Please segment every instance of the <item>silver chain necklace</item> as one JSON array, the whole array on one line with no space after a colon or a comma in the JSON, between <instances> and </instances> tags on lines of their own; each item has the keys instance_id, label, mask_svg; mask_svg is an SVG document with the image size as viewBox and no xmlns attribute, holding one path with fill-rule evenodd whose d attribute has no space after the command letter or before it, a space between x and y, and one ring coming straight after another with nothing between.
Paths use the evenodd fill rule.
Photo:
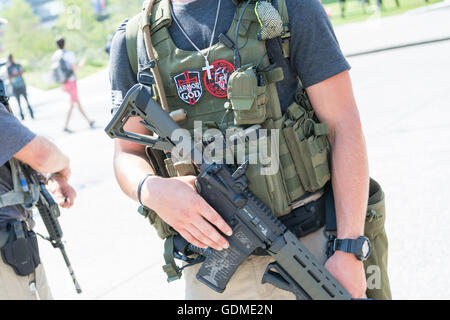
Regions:
<instances>
[{"instance_id":1,"label":"silver chain necklace","mask_svg":"<svg viewBox=\"0 0 450 320\"><path fill-rule=\"evenodd\" d=\"M198 53L202 55L205 60L205 67L202 68L202 71L206 71L208 76L208 80L212 79L211 73L211 69L215 68L213 67L215 66L210 65L208 59L209 54L214 40L220 10L221 4L221 0L219 0L216 15L213 31L210 42L210 44L206 53L207 54L203 54L201 51L189 37L182 27L178 20L175 16L173 12L173 4L172 7L172 15L173 19L181 31L182 33L191 44L198 52Z\"/></svg>"}]
</instances>

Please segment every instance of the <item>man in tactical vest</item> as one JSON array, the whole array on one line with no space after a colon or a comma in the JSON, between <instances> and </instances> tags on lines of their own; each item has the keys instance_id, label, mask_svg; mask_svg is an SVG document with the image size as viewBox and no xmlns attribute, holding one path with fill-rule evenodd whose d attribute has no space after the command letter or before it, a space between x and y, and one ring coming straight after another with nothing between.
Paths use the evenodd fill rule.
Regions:
<instances>
[{"instance_id":1,"label":"man in tactical vest","mask_svg":"<svg viewBox=\"0 0 450 320\"><path fill-rule=\"evenodd\" d=\"M43 174L48 174L47 181L47 186L55 197L55 201L63 208L71 208L77 193L68 183L71 173L69 160L54 143L43 137L36 135L18 121L7 109L4 104L0 103L0 245L2 256L0 260L0 300L11 299L17 300L52 299L51 291L48 285L44 269L40 261L37 245L36 235L32 230L34 226L31 209L39 196L39 186L25 178L26 174L22 163ZM0 80L0 88L3 85Z\"/></svg>"},{"instance_id":2,"label":"man in tactical vest","mask_svg":"<svg viewBox=\"0 0 450 320\"><path fill-rule=\"evenodd\" d=\"M368 297L390 299L389 284L386 271L387 259L387 241L384 231L384 195L376 182L370 179L365 142L349 74L350 67L342 54L328 18L320 2L315 0L232 0L149 0L141 14L119 26L112 43L110 72L114 113L121 104L126 94L138 81L153 87L154 98L185 129L197 133L198 122L203 132L208 129L227 130L261 128L278 132L279 171L265 175L261 174L262 165L250 165L246 173L250 189L301 241L354 298ZM178 161L132 142L117 140L115 144L114 166L117 180L123 191L151 212L149 219L162 239L178 234L196 247L222 250L228 247L227 237L232 231L219 214L200 197L195 188L196 170L190 163ZM199 265L184 269L187 299L293 299L293 293L260 282L265 269L273 258L256 251L239 266L223 293L216 293L195 278ZM148 135L150 130L141 124L141 118L129 118L124 130ZM369 266L375 266L377 281L369 278ZM149 71L154 77L154 81L146 81ZM369 258L369 237L372 241L372 253Z\"/></svg>"}]
</instances>

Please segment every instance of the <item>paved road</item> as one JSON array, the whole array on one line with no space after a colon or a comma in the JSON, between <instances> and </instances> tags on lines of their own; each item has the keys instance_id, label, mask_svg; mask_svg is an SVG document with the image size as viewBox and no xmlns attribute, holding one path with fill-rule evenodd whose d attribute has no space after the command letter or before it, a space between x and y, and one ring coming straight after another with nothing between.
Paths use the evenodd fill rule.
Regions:
<instances>
[{"instance_id":1,"label":"paved road","mask_svg":"<svg viewBox=\"0 0 450 320\"><path fill-rule=\"evenodd\" d=\"M412 10L404 14L380 19L379 14L375 13L365 22L352 23L340 26L336 28L336 34L345 55L349 55L391 47L401 46L407 44L439 39L450 38L450 0L444 1L428 6Z\"/></svg>"},{"instance_id":2,"label":"paved road","mask_svg":"<svg viewBox=\"0 0 450 320\"><path fill-rule=\"evenodd\" d=\"M450 271L446 267L450 259L450 248L446 245L450 220L448 198L450 191L448 180L450 173L449 161L450 157L450 85L447 74L450 70L448 55L450 48L450 41L443 43L411 48L352 58L351 60L353 81L367 140L370 164L371 175L379 180L386 192L387 210L387 221L386 226L390 241L390 273L394 297L403 299L442 298L448 299L450 295Z\"/></svg>"},{"instance_id":3,"label":"paved road","mask_svg":"<svg viewBox=\"0 0 450 320\"><path fill-rule=\"evenodd\" d=\"M450 190L448 185L450 154L450 84L446 73L450 71L450 41L351 58L353 83L365 131L369 153L371 173L382 185L386 193L388 216L386 226L390 241L390 273L394 299L450 298L450 271L446 267L449 261L450 249L447 245L447 231L450 224L449 207L447 200ZM35 89L30 92L35 105L37 121L25 121L33 129L54 139L71 156L73 169L73 183L78 191L77 205L72 209L63 211L61 220L70 257L84 291L82 295L76 294L59 253L44 242L40 243L41 253L55 298L63 299L183 299L183 281L167 284L162 271L162 244L146 221L136 213L136 205L122 194L113 178L112 159L112 143L102 131L109 118L108 76L106 70L80 81L80 93L88 114L97 119L98 129L91 131L76 112L72 127L77 132L71 135L63 134L61 129L67 107L67 97L58 90L43 94Z\"/></svg>"}]
</instances>

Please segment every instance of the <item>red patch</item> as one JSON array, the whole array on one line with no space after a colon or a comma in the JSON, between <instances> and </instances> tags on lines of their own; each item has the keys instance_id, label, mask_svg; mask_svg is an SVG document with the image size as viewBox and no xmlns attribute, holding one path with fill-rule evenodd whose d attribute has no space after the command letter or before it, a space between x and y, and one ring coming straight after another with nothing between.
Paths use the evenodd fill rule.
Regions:
<instances>
[{"instance_id":1,"label":"red patch","mask_svg":"<svg viewBox=\"0 0 450 320\"><path fill-rule=\"evenodd\" d=\"M229 77L233 73L235 69L233 65L227 61L223 60L217 60L210 65L214 67L211 71L211 79L208 79L207 71L204 74L204 83L206 88L213 96L221 98L227 97L227 89Z\"/></svg>"}]
</instances>

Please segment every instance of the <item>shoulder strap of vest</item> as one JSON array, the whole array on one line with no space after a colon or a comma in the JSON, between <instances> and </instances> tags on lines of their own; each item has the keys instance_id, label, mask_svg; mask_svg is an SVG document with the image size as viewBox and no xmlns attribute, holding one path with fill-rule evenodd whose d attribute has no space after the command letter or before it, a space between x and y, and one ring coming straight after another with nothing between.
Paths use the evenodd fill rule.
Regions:
<instances>
[{"instance_id":1,"label":"shoulder strap of vest","mask_svg":"<svg viewBox=\"0 0 450 320\"><path fill-rule=\"evenodd\" d=\"M138 70L138 65L137 42L139 31L143 25L143 19L145 19L144 12L147 6L148 1L145 1L143 5L143 11L136 15L128 21L126 28L126 41L127 53L129 58L130 64L134 73L137 74ZM172 19L169 0L156 0L153 9L153 13L151 19L151 32L152 34L164 27L170 26L172 22Z\"/></svg>"},{"instance_id":2,"label":"shoulder strap of vest","mask_svg":"<svg viewBox=\"0 0 450 320\"><path fill-rule=\"evenodd\" d=\"M285 58L289 58L290 56L290 40L291 36L290 31L290 26L288 12L286 4L286 0L276 0L278 10L283 22L283 32L281 37L283 54Z\"/></svg>"},{"instance_id":3,"label":"shoulder strap of vest","mask_svg":"<svg viewBox=\"0 0 450 320\"><path fill-rule=\"evenodd\" d=\"M137 74L138 70L137 42L138 32L139 31L142 19L142 13L138 14L129 20L126 26L126 44L127 52L130 64L134 73Z\"/></svg>"},{"instance_id":4,"label":"shoulder strap of vest","mask_svg":"<svg viewBox=\"0 0 450 320\"><path fill-rule=\"evenodd\" d=\"M10 159L9 162L13 183L14 190L1 195L0 196L0 208L18 205L24 205L28 207L32 207L37 201L39 197L39 185L29 184L25 181L22 182L27 186L21 184L21 179L25 179L25 177L20 164L16 159Z\"/></svg>"},{"instance_id":5,"label":"shoulder strap of vest","mask_svg":"<svg viewBox=\"0 0 450 320\"><path fill-rule=\"evenodd\" d=\"M0 195L0 208L15 205L23 204L25 200L24 194L20 188L19 176L18 172L18 168L14 159L9 159L9 167L10 167L14 190L4 194Z\"/></svg>"}]
</instances>

